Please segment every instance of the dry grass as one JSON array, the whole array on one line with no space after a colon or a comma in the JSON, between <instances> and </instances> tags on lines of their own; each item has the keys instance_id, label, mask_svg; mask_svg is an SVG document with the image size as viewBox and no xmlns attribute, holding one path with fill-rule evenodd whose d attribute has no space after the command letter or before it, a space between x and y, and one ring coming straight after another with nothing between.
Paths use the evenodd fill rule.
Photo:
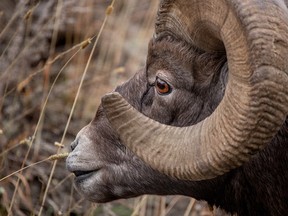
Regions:
<instances>
[{"instance_id":1,"label":"dry grass","mask_svg":"<svg viewBox=\"0 0 288 216\"><path fill-rule=\"evenodd\" d=\"M144 64L148 41L153 32L153 25L158 1L144 1L139 4L133 0L119 0L115 1L113 13L108 6L112 2L101 0L85 0L43 1L31 0L21 1L1 0L0 6L0 150L0 215L39 215L183 215L212 215L207 206L192 199L179 196L169 197L145 196L133 199L116 201L112 203L97 205L84 200L73 188L73 176L65 168L64 155L69 149L69 145L79 130L92 119L99 104L101 96L128 78ZM104 22L105 26L96 48L93 46ZM61 154L58 159L53 156L54 162L49 161L54 154ZM110 19L104 19L108 14ZM91 95L88 99L85 95Z\"/></svg>"}]
</instances>

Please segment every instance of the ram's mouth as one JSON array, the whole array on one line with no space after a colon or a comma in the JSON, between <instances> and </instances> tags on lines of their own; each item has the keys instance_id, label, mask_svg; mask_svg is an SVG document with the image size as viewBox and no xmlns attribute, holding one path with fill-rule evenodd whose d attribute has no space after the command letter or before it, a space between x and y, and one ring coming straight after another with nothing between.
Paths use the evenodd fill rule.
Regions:
<instances>
[{"instance_id":1,"label":"ram's mouth","mask_svg":"<svg viewBox=\"0 0 288 216\"><path fill-rule=\"evenodd\" d=\"M75 171L73 172L76 177L78 177L90 174L90 173L94 172L94 170L92 171Z\"/></svg>"},{"instance_id":2,"label":"ram's mouth","mask_svg":"<svg viewBox=\"0 0 288 216\"><path fill-rule=\"evenodd\" d=\"M76 181L84 181L82 180L86 179L95 174L101 169L99 167L99 169L87 171L75 171L73 172L76 178Z\"/></svg>"}]
</instances>

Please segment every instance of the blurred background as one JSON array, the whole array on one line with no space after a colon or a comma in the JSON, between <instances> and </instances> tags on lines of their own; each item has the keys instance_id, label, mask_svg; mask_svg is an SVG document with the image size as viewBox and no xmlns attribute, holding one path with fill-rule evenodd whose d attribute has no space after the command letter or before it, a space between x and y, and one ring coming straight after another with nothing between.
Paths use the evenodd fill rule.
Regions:
<instances>
[{"instance_id":1,"label":"blurred background","mask_svg":"<svg viewBox=\"0 0 288 216\"><path fill-rule=\"evenodd\" d=\"M97 36L105 17L105 10L112 1L102 0L1 0L0 7L0 180L0 215L6 215L10 208L12 215L35 215L39 213L51 171L53 162L46 160L49 156L57 153L58 149L54 142L63 143L64 147L59 152L69 152L69 145L81 128L91 121L94 116L102 96L130 77L145 64L148 41L152 37L155 17L159 1L146 0L141 2L133 0L116 0L113 12L108 19L98 43L91 63L88 70L68 128L67 133L64 132L79 84L90 53L93 45L84 42L89 38ZM135 199L121 200L106 204L95 204L86 200L73 189L73 176L65 168L65 159L58 160L43 208L42 215L149 215L153 216L164 215L192 215L207 216L212 214L206 204L187 197L177 196L160 197L156 196L143 196ZM18 170L24 165L30 167L9 177L8 175ZM33 164L40 161L44 161L37 164Z\"/></svg>"}]
</instances>

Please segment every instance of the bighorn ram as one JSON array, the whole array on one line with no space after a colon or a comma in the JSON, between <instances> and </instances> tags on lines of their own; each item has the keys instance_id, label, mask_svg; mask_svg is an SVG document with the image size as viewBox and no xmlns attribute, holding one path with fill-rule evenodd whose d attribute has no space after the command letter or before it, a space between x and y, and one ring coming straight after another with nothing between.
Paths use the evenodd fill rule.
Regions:
<instances>
[{"instance_id":1,"label":"bighorn ram","mask_svg":"<svg viewBox=\"0 0 288 216\"><path fill-rule=\"evenodd\" d=\"M67 168L75 174L76 187L91 201L105 202L120 198L134 197L143 194L182 194L204 200L225 210L240 215L287 215L288 211L288 41L288 17L287 0L161 0L155 27L155 34L149 45L146 67L138 72L131 79L103 98L94 120L80 131L72 145L72 151L67 160Z\"/></svg>"}]
</instances>

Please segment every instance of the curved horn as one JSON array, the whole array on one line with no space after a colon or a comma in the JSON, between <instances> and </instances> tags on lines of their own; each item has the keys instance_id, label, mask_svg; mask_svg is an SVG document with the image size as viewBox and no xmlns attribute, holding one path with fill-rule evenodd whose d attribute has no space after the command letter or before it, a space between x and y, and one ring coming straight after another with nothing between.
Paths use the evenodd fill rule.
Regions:
<instances>
[{"instance_id":1,"label":"curved horn","mask_svg":"<svg viewBox=\"0 0 288 216\"><path fill-rule=\"evenodd\" d=\"M287 8L277 0L200 0L179 1L167 0L161 2L156 28L156 36L163 34L170 34L188 41L204 50L219 50L224 43L227 54L229 73L226 91L223 99L211 116L193 126L183 128L164 125L146 117L134 109L117 93L109 94L103 97L102 104L109 120L119 134L122 141L137 155L154 168L169 175L180 179L199 180L213 178L241 165L272 139L283 123L288 113L288 67L287 63L288 49L288 15Z\"/></svg>"}]
</instances>

